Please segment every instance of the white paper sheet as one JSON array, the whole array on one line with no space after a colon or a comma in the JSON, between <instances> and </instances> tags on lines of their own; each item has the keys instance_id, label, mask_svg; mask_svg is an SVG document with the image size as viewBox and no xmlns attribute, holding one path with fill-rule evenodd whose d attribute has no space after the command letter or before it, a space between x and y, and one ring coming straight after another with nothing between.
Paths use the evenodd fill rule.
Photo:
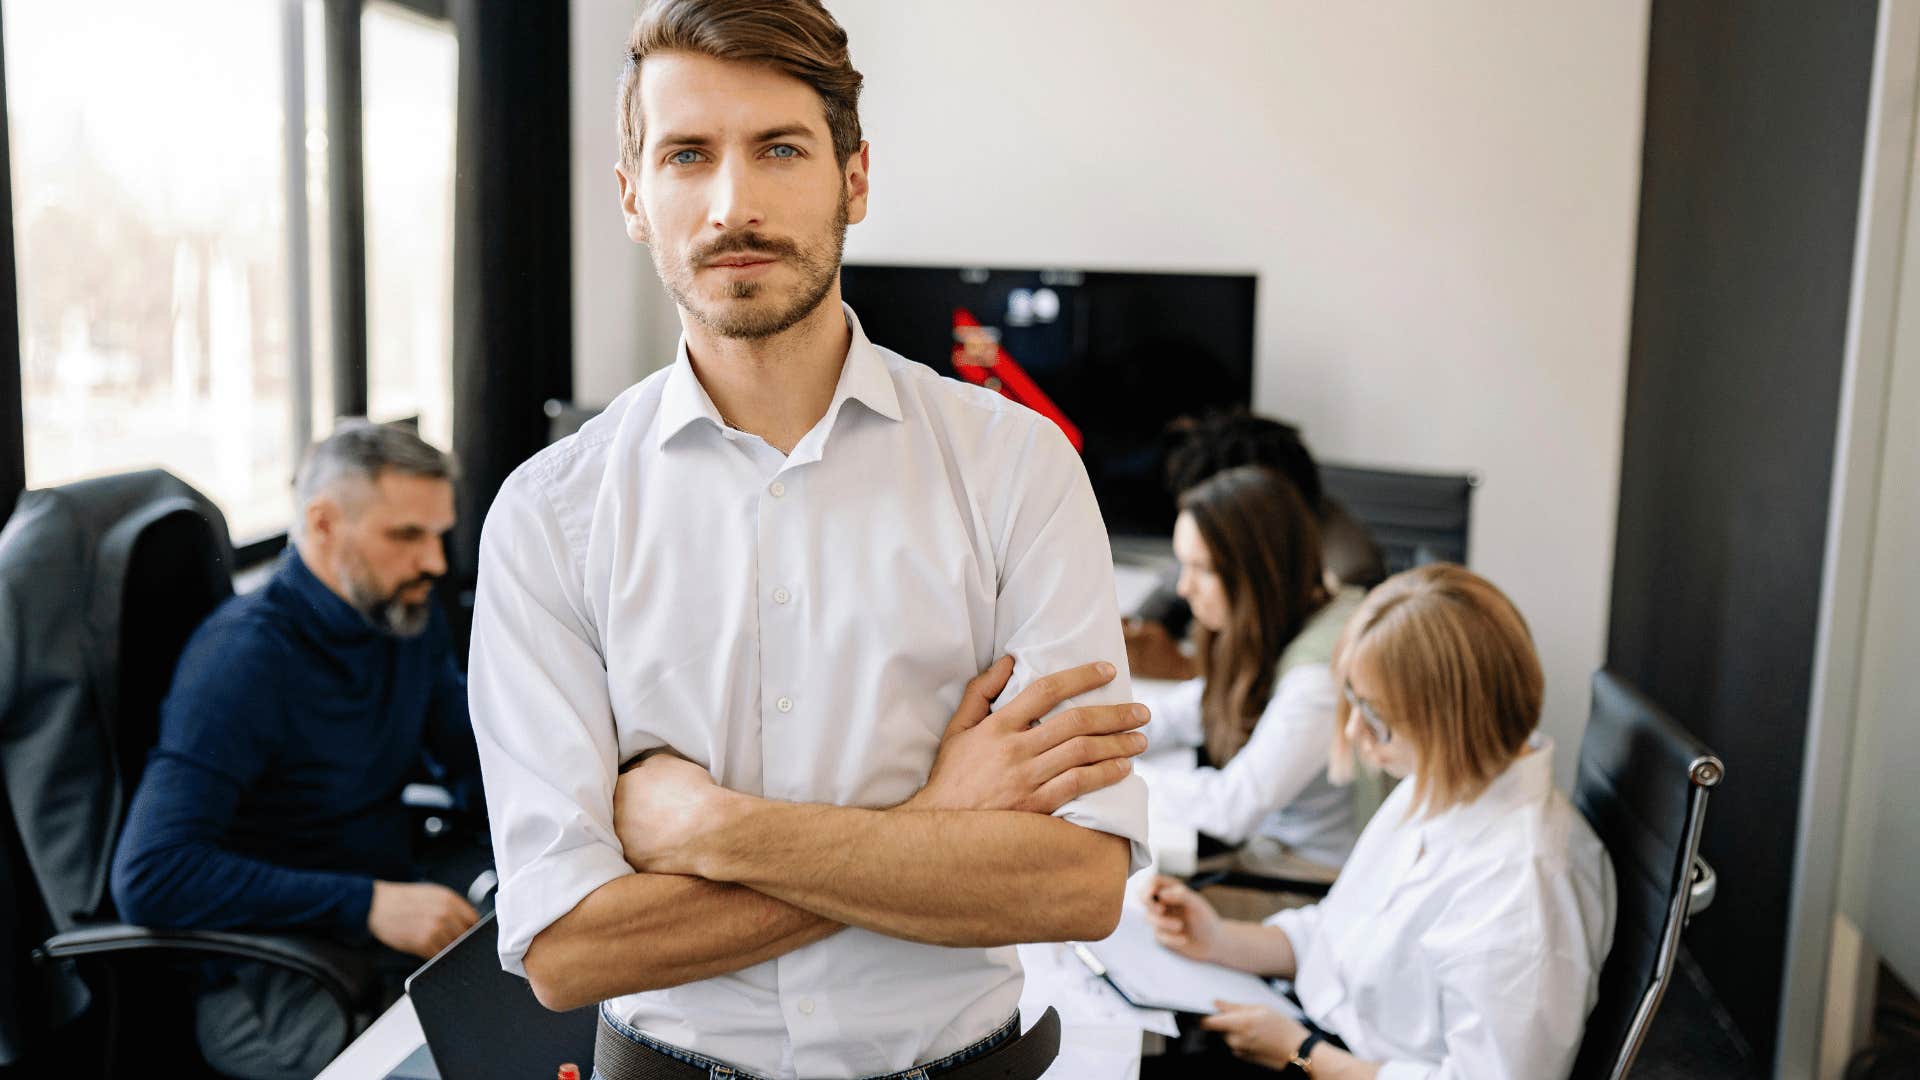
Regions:
<instances>
[{"instance_id":1,"label":"white paper sheet","mask_svg":"<svg viewBox=\"0 0 1920 1080\"><path fill-rule=\"evenodd\" d=\"M1101 942L1087 943L1085 947L1105 969L1106 975L1135 1006L1203 1014L1215 1013L1215 1000L1269 1007L1297 1019L1301 1015L1292 1002L1256 975L1182 957L1158 944L1144 910L1130 901L1114 934Z\"/></svg>"}]
</instances>

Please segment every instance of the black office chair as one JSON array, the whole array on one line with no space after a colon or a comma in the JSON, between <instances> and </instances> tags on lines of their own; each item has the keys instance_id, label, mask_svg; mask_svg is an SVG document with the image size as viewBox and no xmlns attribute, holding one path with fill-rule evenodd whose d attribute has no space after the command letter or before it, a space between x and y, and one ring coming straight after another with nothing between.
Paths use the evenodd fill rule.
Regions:
<instances>
[{"instance_id":1,"label":"black office chair","mask_svg":"<svg viewBox=\"0 0 1920 1080\"><path fill-rule=\"evenodd\" d=\"M1436 560L1466 564L1472 493L1479 483L1474 475L1433 474L1321 464L1320 474L1324 491L1365 528L1380 549L1388 575Z\"/></svg>"},{"instance_id":2,"label":"black office chair","mask_svg":"<svg viewBox=\"0 0 1920 1080\"><path fill-rule=\"evenodd\" d=\"M27 493L0 537L0 582L9 603L8 619L33 629L0 693L0 750L4 750L10 822L24 860L9 873L26 884L38 921L58 931L32 951L47 971L81 972L104 1018L102 1044L83 1049L101 1054L104 1075L193 1074L205 1070L194 1043L186 960L223 956L259 961L299 972L321 984L351 1022L370 1008L380 980L372 965L351 950L320 938L289 934L159 930L119 924L105 882L123 817L158 731L158 715L180 651L198 623L231 593L232 550L221 513L193 488L156 469ZM137 1060L115 1052L122 1047L138 1047Z\"/></svg>"},{"instance_id":3,"label":"black office chair","mask_svg":"<svg viewBox=\"0 0 1920 1080\"><path fill-rule=\"evenodd\" d=\"M549 421L548 440L550 444L575 433L587 422L600 414L604 408L591 406L584 406L555 399L548 399L542 408Z\"/></svg>"},{"instance_id":4,"label":"black office chair","mask_svg":"<svg viewBox=\"0 0 1920 1080\"><path fill-rule=\"evenodd\" d=\"M1691 916L1710 906L1717 888L1715 874L1697 854L1709 793L1724 778L1724 764L1687 731L1615 675L1603 670L1593 677L1591 714L1581 748L1573 802L1593 827L1610 854L1618 887L1618 911L1612 948L1601 971L1598 999L1571 1076L1573 1080L1618 1080L1626 1075L1645 1041L1651 1022L1671 979L1681 933Z\"/></svg>"}]
</instances>

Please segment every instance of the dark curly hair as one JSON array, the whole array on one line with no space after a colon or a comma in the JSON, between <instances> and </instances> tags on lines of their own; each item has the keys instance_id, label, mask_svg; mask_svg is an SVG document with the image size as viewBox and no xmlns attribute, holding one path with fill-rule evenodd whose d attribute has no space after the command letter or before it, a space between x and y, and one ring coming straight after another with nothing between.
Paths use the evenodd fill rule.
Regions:
<instances>
[{"instance_id":1,"label":"dark curly hair","mask_svg":"<svg viewBox=\"0 0 1920 1080\"><path fill-rule=\"evenodd\" d=\"M1239 410L1211 413L1196 420L1183 421L1170 431L1174 443L1166 459L1166 487L1176 497L1224 470L1246 465L1260 465L1274 470L1289 479L1309 510L1317 515L1322 512L1322 487L1318 467L1295 426Z\"/></svg>"}]
</instances>

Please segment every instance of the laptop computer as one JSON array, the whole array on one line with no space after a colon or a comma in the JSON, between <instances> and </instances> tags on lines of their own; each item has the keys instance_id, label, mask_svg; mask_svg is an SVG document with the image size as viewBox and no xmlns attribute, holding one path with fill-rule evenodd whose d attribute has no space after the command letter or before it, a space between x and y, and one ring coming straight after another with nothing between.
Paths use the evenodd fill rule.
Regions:
<instances>
[{"instance_id":1,"label":"laptop computer","mask_svg":"<svg viewBox=\"0 0 1920 1080\"><path fill-rule=\"evenodd\" d=\"M556 1076L561 1063L577 1064L583 1077L591 1073L598 1007L588 1006L562 1013L551 1012L539 1003L525 980L501 969L497 953L498 932L495 914L491 912L405 981L438 1076L446 1080L542 1080ZM416 1071L400 1073L410 1077L420 1074Z\"/></svg>"}]
</instances>

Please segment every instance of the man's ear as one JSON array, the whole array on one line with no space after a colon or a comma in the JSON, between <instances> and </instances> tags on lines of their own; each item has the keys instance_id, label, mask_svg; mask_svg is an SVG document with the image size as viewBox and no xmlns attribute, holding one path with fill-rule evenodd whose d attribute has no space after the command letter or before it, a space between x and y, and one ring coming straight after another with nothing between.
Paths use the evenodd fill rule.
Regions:
<instances>
[{"instance_id":1,"label":"man's ear","mask_svg":"<svg viewBox=\"0 0 1920 1080\"><path fill-rule=\"evenodd\" d=\"M845 182L848 199L847 214L849 224L857 224L866 217L869 191L870 144L864 139L855 154L850 155L845 166Z\"/></svg>"},{"instance_id":2,"label":"man's ear","mask_svg":"<svg viewBox=\"0 0 1920 1080\"><path fill-rule=\"evenodd\" d=\"M650 243L650 235L644 210L640 203L638 178L629 174L624 163L616 162L614 166L621 210L627 234L634 243L645 244Z\"/></svg>"},{"instance_id":3,"label":"man's ear","mask_svg":"<svg viewBox=\"0 0 1920 1080\"><path fill-rule=\"evenodd\" d=\"M304 536L309 542L324 548L331 545L336 538L341 521L342 509L338 502L329 495L320 495L310 500L304 511Z\"/></svg>"}]
</instances>

